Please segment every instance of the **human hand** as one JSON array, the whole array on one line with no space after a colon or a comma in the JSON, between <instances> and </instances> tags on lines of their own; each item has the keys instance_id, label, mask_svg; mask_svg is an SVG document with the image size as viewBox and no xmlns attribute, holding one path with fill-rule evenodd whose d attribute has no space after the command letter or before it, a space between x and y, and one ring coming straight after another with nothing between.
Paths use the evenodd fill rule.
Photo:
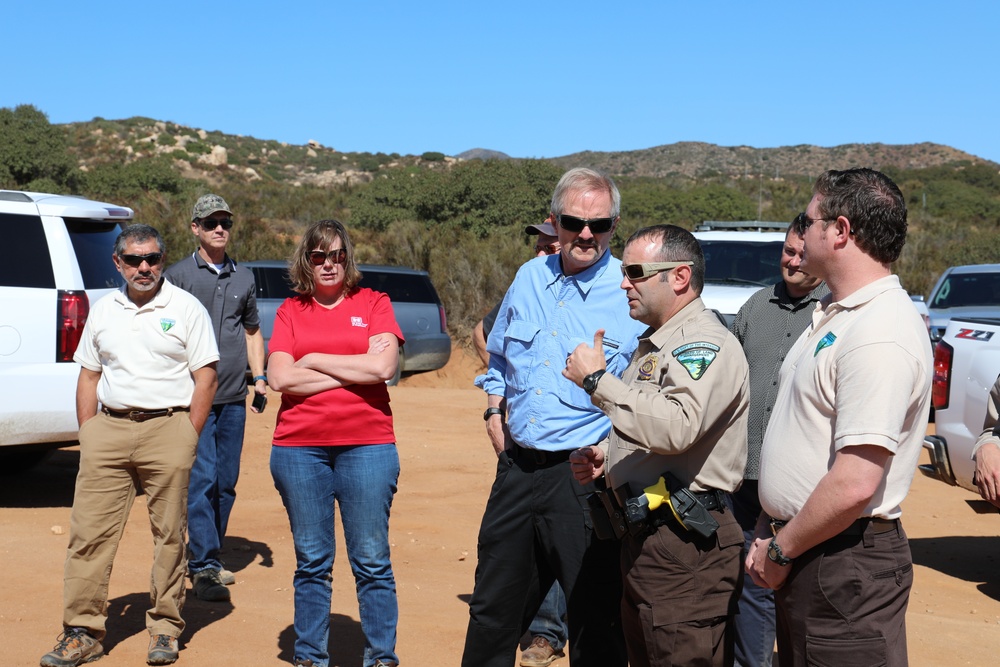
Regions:
<instances>
[{"instance_id":1,"label":"human hand","mask_svg":"<svg viewBox=\"0 0 1000 667\"><path fill-rule=\"evenodd\" d=\"M975 481L982 498L995 506L1000 507L1000 447L994 441L986 441L977 451L974 457L975 461Z\"/></svg>"},{"instance_id":2,"label":"human hand","mask_svg":"<svg viewBox=\"0 0 1000 667\"><path fill-rule=\"evenodd\" d=\"M572 381L578 386L582 387L583 379L588 375L602 369L606 369L606 361L603 350L603 338L605 333L605 329L598 329L594 336L594 346L591 347L584 343L579 344L566 359L566 368L562 371L563 376Z\"/></svg>"},{"instance_id":3,"label":"human hand","mask_svg":"<svg viewBox=\"0 0 1000 667\"><path fill-rule=\"evenodd\" d=\"M580 484L584 485L591 482L601 476L604 472L604 466L605 458L603 450L595 446L586 446L573 451L569 457L571 472Z\"/></svg>"}]
</instances>

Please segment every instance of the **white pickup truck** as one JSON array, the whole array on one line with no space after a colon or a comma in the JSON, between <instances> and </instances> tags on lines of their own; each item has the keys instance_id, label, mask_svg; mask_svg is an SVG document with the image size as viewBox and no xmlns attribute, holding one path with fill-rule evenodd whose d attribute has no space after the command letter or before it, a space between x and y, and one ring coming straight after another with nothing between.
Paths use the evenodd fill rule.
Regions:
<instances>
[{"instance_id":1,"label":"white pickup truck","mask_svg":"<svg viewBox=\"0 0 1000 667\"><path fill-rule=\"evenodd\" d=\"M951 320L934 350L934 376L932 386L933 405L935 412L935 434L926 436L923 445L929 451L931 463L920 466L921 472L930 477L977 492L973 479L975 464L971 457L973 447L983 429L990 391L1000 374L1000 318L957 318Z\"/></svg>"}]
</instances>

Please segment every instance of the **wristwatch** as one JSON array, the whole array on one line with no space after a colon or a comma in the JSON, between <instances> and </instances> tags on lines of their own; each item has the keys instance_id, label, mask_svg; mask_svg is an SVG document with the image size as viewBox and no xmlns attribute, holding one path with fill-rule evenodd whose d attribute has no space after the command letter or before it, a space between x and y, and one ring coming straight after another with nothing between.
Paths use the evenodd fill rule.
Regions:
<instances>
[{"instance_id":1,"label":"wristwatch","mask_svg":"<svg viewBox=\"0 0 1000 667\"><path fill-rule=\"evenodd\" d=\"M776 542L776 538L772 538L767 547L767 555L769 559L781 566L788 566L794 559L784 556L780 547Z\"/></svg>"},{"instance_id":2,"label":"wristwatch","mask_svg":"<svg viewBox=\"0 0 1000 667\"><path fill-rule=\"evenodd\" d=\"M583 389L588 395L592 395L596 391L598 383L601 377L606 373L606 369L601 369L590 374L583 378L582 385Z\"/></svg>"},{"instance_id":3,"label":"wristwatch","mask_svg":"<svg viewBox=\"0 0 1000 667\"><path fill-rule=\"evenodd\" d=\"M498 407L488 407L485 411L483 417L484 421L488 421L491 416L496 415L503 415L503 410Z\"/></svg>"}]
</instances>

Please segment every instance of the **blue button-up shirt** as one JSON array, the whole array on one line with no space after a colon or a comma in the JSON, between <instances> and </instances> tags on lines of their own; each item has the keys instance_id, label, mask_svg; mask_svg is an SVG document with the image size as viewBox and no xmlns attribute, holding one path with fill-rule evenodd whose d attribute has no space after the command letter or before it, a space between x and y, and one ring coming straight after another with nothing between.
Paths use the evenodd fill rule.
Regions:
<instances>
[{"instance_id":1,"label":"blue button-up shirt","mask_svg":"<svg viewBox=\"0 0 1000 667\"><path fill-rule=\"evenodd\" d=\"M621 376L646 326L630 318L627 298L621 288L621 262L607 251L596 263L576 275L568 276L562 273L559 254L533 259L521 267L505 296L487 342L490 362L487 373L476 378L475 384L489 394L504 396L507 402L508 426L513 440L524 447L550 451L566 450L600 442L610 431L610 421L583 390L562 375L567 356L582 342L592 346L595 331L605 328L604 349L608 372Z\"/></svg>"}]
</instances>

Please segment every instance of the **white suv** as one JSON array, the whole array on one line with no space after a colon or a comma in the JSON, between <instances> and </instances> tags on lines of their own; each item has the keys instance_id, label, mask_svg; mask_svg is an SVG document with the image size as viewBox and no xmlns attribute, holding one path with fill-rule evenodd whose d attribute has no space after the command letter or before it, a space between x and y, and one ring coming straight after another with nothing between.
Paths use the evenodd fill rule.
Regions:
<instances>
[{"instance_id":1,"label":"white suv","mask_svg":"<svg viewBox=\"0 0 1000 667\"><path fill-rule=\"evenodd\" d=\"M48 450L76 443L78 429L75 408L75 390L80 367L71 361L92 303L121 284L112 259L113 245L122 225L132 221L134 212L129 208L68 196L0 190L0 337L0 383L5 389L0 407L0 473L8 473L40 461Z\"/></svg>"},{"instance_id":2,"label":"white suv","mask_svg":"<svg viewBox=\"0 0 1000 667\"><path fill-rule=\"evenodd\" d=\"M705 285L701 295L706 306L715 310L725 318L727 325L731 325L737 312L752 294L764 287L775 284L781 279L780 262L785 236L789 223L752 221L730 222L707 221L698 226L693 234L698 240L705 256L706 270Z\"/></svg>"}]
</instances>

